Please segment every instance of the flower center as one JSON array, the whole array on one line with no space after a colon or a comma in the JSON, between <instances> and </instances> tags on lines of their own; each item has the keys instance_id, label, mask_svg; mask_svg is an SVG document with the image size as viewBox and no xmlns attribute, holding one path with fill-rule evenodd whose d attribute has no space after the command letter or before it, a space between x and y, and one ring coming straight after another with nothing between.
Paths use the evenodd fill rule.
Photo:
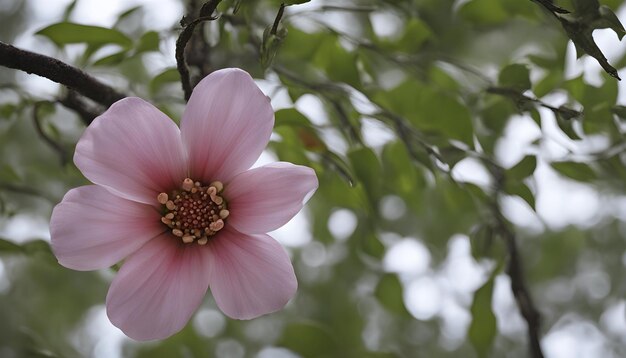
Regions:
<instances>
[{"instance_id":1,"label":"flower center","mask_svg":"<svg viewBox=\"0 0 626 358\"><path fill-rule=\"evenodd\" d=\"M161 221L170 228L173 235L180 238L185 243L191 243L196 242L200 245L205 245L210 237L214 235L224 227L226 219L230 214L227 208L227 203L221 195L224 186L218 180L206 186L187 177L183 182L180 189L175 190L169 195L163 192L157 196L158 202L163 205L163 214Z\"/></svg>"}]
</instances>

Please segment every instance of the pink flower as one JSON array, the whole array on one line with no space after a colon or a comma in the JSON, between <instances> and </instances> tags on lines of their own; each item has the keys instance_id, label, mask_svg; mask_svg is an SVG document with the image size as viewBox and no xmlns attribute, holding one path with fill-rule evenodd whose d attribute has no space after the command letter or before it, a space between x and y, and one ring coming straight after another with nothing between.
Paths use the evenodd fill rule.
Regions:
<instances>
[{"instance_id":1,"label":"pink flower","mask_svg":"<svg viewBox=\"0 0 626 358\"><path fill-rule=\"evenodd\" d=\"M92 270L105 268L126 259L110 287L106 299L107 314L112 323L133 339L146 340L166 338L181 330L201 303L209 287L220 309L228 316L237 319L249 319L280 310L296 292L297 282L289 257L281 245L265 233L282 226L301 210L305 202L318 186L316 175L311 168L280 162L249 170L268 143L274 122L270 101L255 84L249 74L239 69L223 69L210 74L197 85L183 114L180 130L174 122L152 105L138 98L125 98L115 103L89 126L77 144L74 162L84 175L95 184L72 189L53 210L50 226L53 250L61 265L76 270Z\"/></svg>"}]
</instances>

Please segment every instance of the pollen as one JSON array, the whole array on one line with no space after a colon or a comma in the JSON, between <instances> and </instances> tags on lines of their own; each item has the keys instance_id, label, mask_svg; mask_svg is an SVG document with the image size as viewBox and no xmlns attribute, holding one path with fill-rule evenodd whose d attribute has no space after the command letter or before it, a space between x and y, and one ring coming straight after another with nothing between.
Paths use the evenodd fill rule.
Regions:
<instances>
[{"instance_id":1,"label":"pollen","mask_svg":"<svg viewBox=\"0 0 626 358\"><path fill-rule=\"evenodd\" d=\"M196 243L200 245L206 245L209 239L223 229L230 212L227 208L227 204L222 195L224 184L216 180L208 185L204 185L187 177L182 183L179 189L175 190L171 193L159 193L156 199L162 207L162 213L161 222L169 228L174 236L186 244Z\"/></svg>"}]
</instances>

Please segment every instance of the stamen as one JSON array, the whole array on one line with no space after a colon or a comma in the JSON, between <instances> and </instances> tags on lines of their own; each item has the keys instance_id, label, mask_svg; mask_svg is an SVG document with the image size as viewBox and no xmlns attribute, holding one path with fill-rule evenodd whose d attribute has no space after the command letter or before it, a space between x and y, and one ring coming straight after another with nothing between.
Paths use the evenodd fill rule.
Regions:
<instances>
[{"instance_id":1,"label":"stamen","mask_svg":"<svg viewBox=\"0 0 626 358\"><path fill-rule=\"evenodd\" d=\"M189 178L185 178L182 184L182 186L183 190L188 191L189 191L193 188L194 184L194 182Z\"/></svg>"},{"instance_id":2,"label":"stamen","mask_svg":"<svg viewBox=\"0 0 626 358\"><path fill-rule=\"evenodd\" d=\"M229 210L224 209L220 211L219 215L221 219L226 219L229 215L230 214Z\"/></svg>"},{"instance_id":3,"label":"stamen","mask_svg":"<svg viewBox=\"0 0 626 358\"><path fill-rule=\"evenodd\" d=\"M194 181L189 178L185 178L182 183L180 189L175 190L171 193L160 193L157 197L157 201L164 206L161 222L169 228L174 236L179 237L184 244L196 242L200 245L206 245L209 239L225 227L225 221L231 214L221 193L224 189L223 182L215 181L207 186L198 181Z\"/></svg>"},{"instance_id":4,"label":"stamen","mask_svg":"<svg viewBox=\"0 0 626 358\"><path fill-rule=\"evenodd\" d=\"M214 181L209 185L216 188L217 192L222 192L223 188L224 187L222 182L218 181Z\"/></svg>"},{"instance_id":5,"label":"stamen","mask_svg":"<svg viewBox=\"0 0 626 358\"><path fill-rule=\"evenodd\" d=\"M157 197L157 201L161 204L166 204L169 198L167 193L160 193Z\"/></svg>"}]
</instances>

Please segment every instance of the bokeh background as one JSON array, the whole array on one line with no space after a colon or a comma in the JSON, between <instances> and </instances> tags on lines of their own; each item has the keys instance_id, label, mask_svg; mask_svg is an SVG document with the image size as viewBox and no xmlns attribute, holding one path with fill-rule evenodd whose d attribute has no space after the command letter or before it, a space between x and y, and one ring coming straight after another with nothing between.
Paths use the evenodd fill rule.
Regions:
<instances>
[{"instance_id":1,"label":"bokeh background","mask_svg":"<svg viewBox=\"0 0 626 358\"><path fill-rule=\"evenodd\" d=\"M271 31L281 2L273 0L222 1L218 8L219 18L197 28L186 57L195 80L220 67L241 67L251 73L276 109L276 125L271 144L256 165L280 159L315 167L321 186L304 211L273 235L289 250L299 281L299 292L283 311L250 321L229 320L217 308L210 294L184 331L164 341L141 343L126 338L105 316L104 299L115 269L79 273L59 266L50 251L48 226L51 210L68 189L88 183L71 162L74 148L87 120L61 103L74 93L47 79L0 67L0 357L481 357L529 357L527 324L517 307L506 268L510 261L506 232L514 234L526 283L542 318L540 337L546 358L626 357L626 141L626 88L587 54L579 58L573 40L593 41L616 70L626 67L622 21L626 21L626 7L621 0L588 0L554 1L571 12L565 20L579 24L579 32L566 32L555 15L531 0L416 0L290 1L275 33ZM162 0L0 0L0 40L71 63L119 90L149 100L178 122L185 103L173 54L182 16L196 17L202 1ZM59 27L58 23L76 23L109 29L86 34ZM96 114L105 107L87 102Z\"/></svg>"}]
</instances>

